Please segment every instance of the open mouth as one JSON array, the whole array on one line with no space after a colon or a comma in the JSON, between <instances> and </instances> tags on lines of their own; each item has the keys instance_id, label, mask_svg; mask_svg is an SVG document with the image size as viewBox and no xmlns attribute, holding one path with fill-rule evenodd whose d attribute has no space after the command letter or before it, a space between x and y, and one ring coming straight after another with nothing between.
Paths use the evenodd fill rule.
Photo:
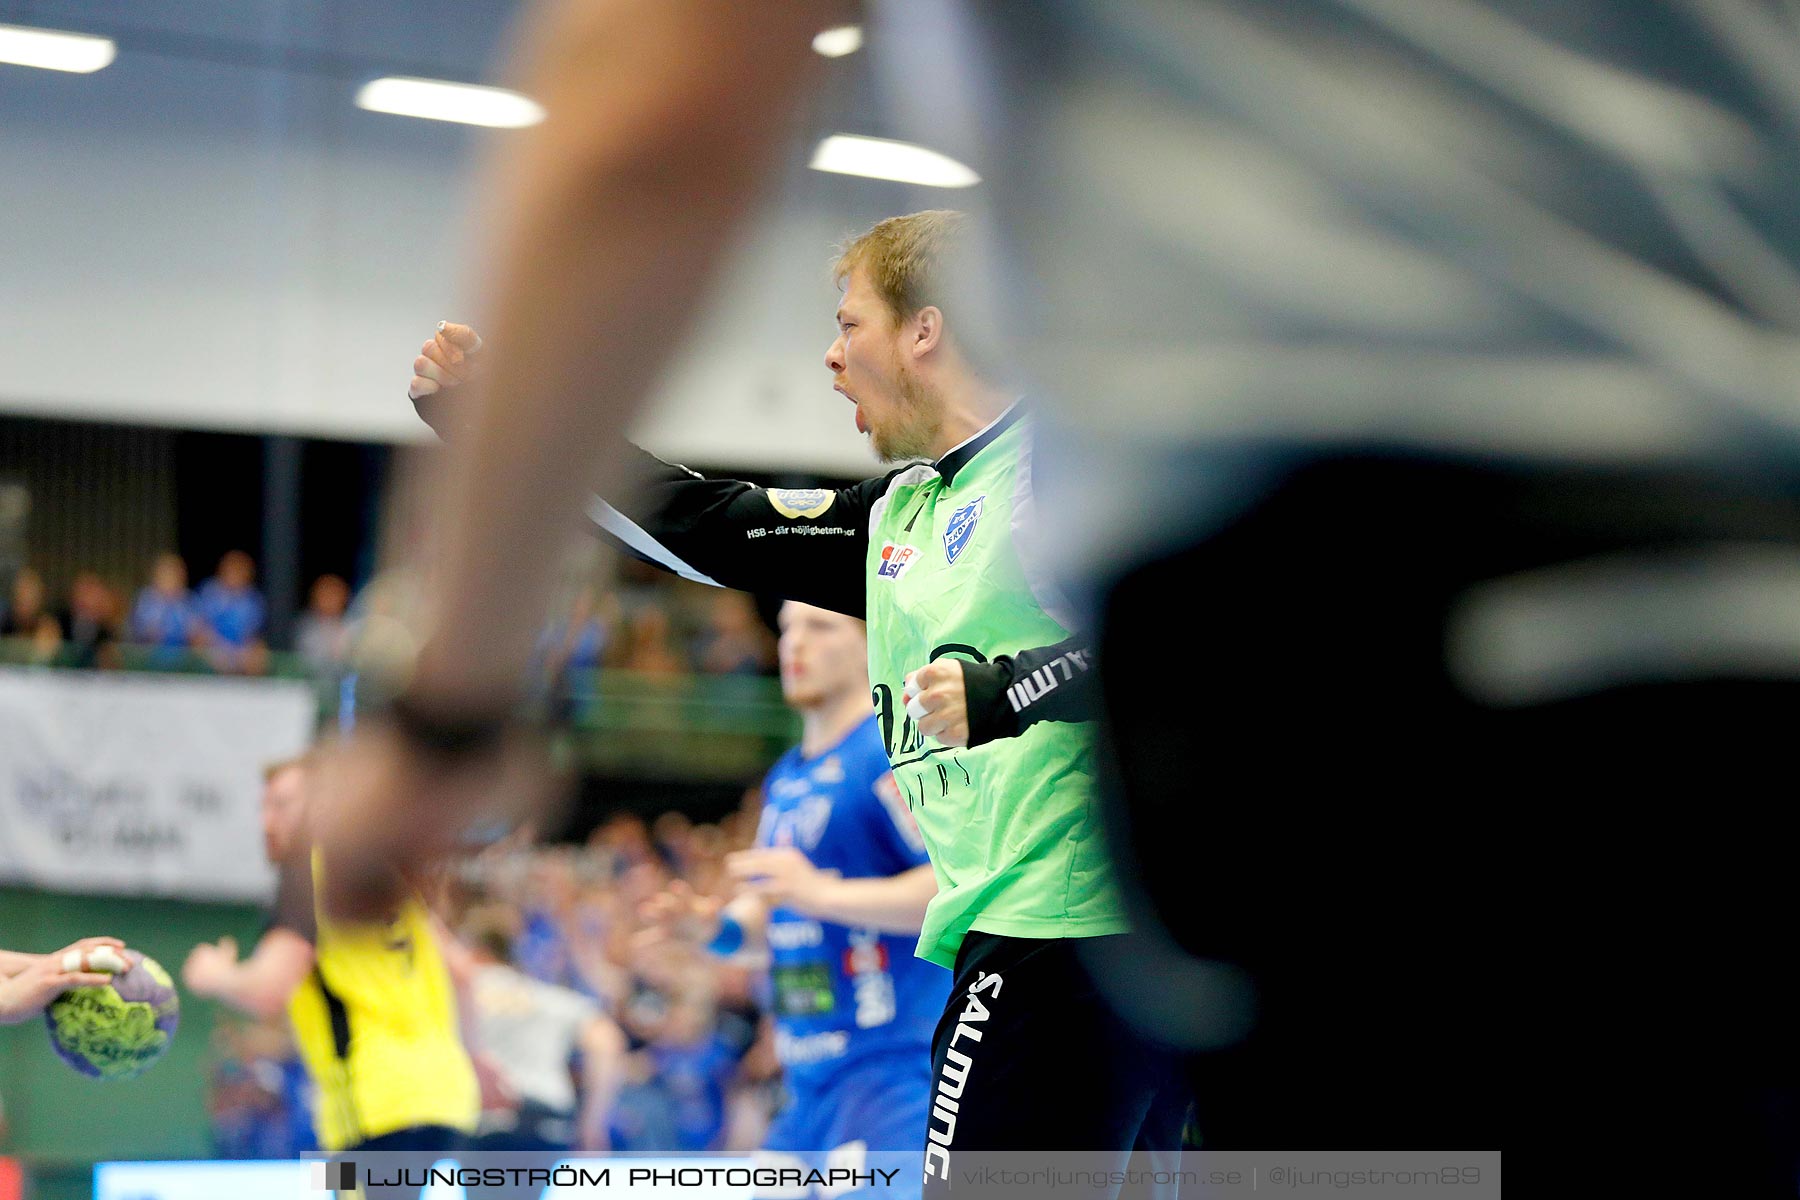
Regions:
<instances>
[{"instance_id":1,"label":"open mouth","mask_svg":"<svg viewBox=\"0 0 1800 1200\"><path fill-rule=\"evenodd\" d=\"M868 430L867 424L861 409L860 402L848 393L841 384L834 384L834 390L852 402L855 407L855 421L858 432L866 434Z\"/></svg>"}]
</instances>

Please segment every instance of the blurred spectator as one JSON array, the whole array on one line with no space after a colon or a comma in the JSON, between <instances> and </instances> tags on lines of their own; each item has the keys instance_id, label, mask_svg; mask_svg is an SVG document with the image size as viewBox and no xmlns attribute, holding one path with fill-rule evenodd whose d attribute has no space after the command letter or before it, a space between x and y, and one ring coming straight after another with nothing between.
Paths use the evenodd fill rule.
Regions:
<instances>
[{"instance_id":1,"label":"blurred spectator","mask_svg":"<svg viewBox=\"0 0 1800 1200\"><path fill-rule=\"evenodd\" d=\"M610 1118L609 1134L614 1152L626 1153L667 1150L675 1145L677 1140L673 1099L654 1076L656 1065L641 1051L628 1057L625 1081Z\"/></svg>"},{"instance_id":2,"label":"blurred spectator","mask_svg":"<svg viewBox=\"0 0 1800 1200\"><path fill-rule=\"evenodd\" d=\"M261 638L267 610L262 596L254 586L255 566L249 554L233 549L221 558L216 575L198 589L196 604L201 644L216 670L243 673L260 673L266 666L266 648Z\"/></svg>"},{"instance_id":3,"label":"blurred spectator","mask_svg":"<svg viewBox=\"0 0 1800 1200\"><path fill-rule=\"evenodd\" d=\"M679 675L688 672L688 665L675 646L670 619L660 604L646 604L634 611L626 622L623 648L617 664L622 669L648 675L663 676Z\"/></svg>"},{"instance_id":4,"label":"blurred spectator","mask_svg":"<svg viewBox=\"0 0 1800 1200\"><path fill-rule=\"evenodd\" d=\"M694 868L697 851L695 826L684 813L670 811L662 814L651 824L650 831L656 851L680 874L689 875Z\"/></svg>"},{"instance_id":5,"label":"blurred spectator","mask_svg":"<svg viewBox=\"0 0 1800 1200\"><path fill-rule=\"evenodd\" d=\"M651 947L637 946L632 953L633 991L621 1009L620 1021L635 1046L636 1067L621 1093L613 1130L614 1148L620 1151L659 1150L705 1151L722 1144L726 1120L726 1100L743 1047L734 1048L719 1033L718 1015L708 989L708 965L696 956L682 954L682 948L665 943Z\"/></svg>"},{"instance_id":6,"label":"blurred spectator","mask_svg":"<svg viewBox=\"0 0 1800 1200\"><path fill-rule=\"evenodd\" d=\"M540 637L536 650L540 679L550 698L552 719L565 720L574 717L579 700L594 695L593 673L599 669L608 644L611 619L596 588L587 585L577 591L565 617L550 619Z\"/></svg>"},{"instance_id":7,"label":"blurred spectator","mask_svg":"<svg viewBox=\"0 0 1800 1200\"><path fill-rule=\"evenodd\" d=\"M699 640L698 659L700 669L711 674L741 674L754 675L771 673L775 663L775 641L758 612L754 599L746 593L719 589L712 597L708 612L708 623Z\"/></svg>"},{"instance_id":8,"label":"blurred spectator","mask_svg":"<svg viewBox=\"0 0 1800 1200\"><path fill-rule=\"evenodd\" d=\"M630 975L619 946L632 929L631 910L618 881L609 878L588 881L581 889L568 926L568 944L577 987L600 1000L612 1012L616 1012L630 992Z\"/></svg>"},{"instance_id":9,"label":"blurred spectator","mask_svg":"<svg viewBox=\"0 0 1800 1200\"><path fill-rule=\"evenodd\" d=\"M470 911L462 930L471 963L470 988L482 1051L496 1065L513 1103L507 1108L484 1111L478 1148L485 1150L561 1151L566 1149L605 1150L610 1145L606 1121L621 1083L626 1049L624 1035L591 998L571 990L533 980L510 966L517 914L503 906L491 905ZM583 1086L579 1099L569 1066L579 1058Z\"/></svg>"},{"instance_id":10,"label":"blurred spectator","mask_svg":"<svg viewBox=\"0 0 1800 1200\"><path fill-rule=\"evenodd\" d=\"M153 565L150 582L138 592L128 622L128 637L132 642L152 647L152 662L163 666L179 660L193 641L196 631L197 614L193 597L188 587L188 568L178 554L168 553L158 557Z\"/></svg>"},{"instance_id":11,"label":"blurred spectator","mask_svg":"<svg viewBox=\"0 0 1800 1200\"><path fill-rule=\"evenodd\" d=\"M656 861L658 855L648 827L643 818L632 812L621 811L612 814L588 835L588 846L607 858L615 875L622 875L635 865Z\"/></svg>"},{"instance_id":12,"label":"blurred spectator","mask_svg":"<svg viewBox=\"0 0 1800 1200\"><path fill-rule=\"evenodd\" d=\"M63 640L63 622L48 606L47 591L41 576L26 566L15 575L8 602L0 612L0 641L7 644L6 654L10 660L42 665L52 664L59 655Z\"/></svg>"},{"instance_id":13,"label":"blurred spectator","mask_svg":"<svg viewBox=\"0 0 1800 1200\"><path fill-rule=\"evenodd\" d=\"M346 616L350 598L350 590L345 580L334 574L325 574L315 580L310 590L308 606L298 621L295 647L299 656L309 669L320 674L334 674L341 670L348 659L352 628Z\"/></svg>"},{"instance_id":14,"label":"blurred spectator","mask_svg":"<svg viewBox=\"0 0 1800 1200\"><path fill-rule=\"evenodd\" d=\"M753 1041L755 1026L740 1014L718 1014L705 1000L691 995L664 1000L665 1006L650 1032L645 1053L652 1065L651 1075L671 1102L675 1142L670 1148L684 1153L722 1149L726 1132L727 1102L737 1078L739 1065Z\"/></svg>"},{"instance_id":15,"label":"blurred spectator","mask_svg":"<svg viewBox=\"0 0 1800 1200\"><path fill-rule=\"evenodd\" d=\"M623 557L616 561L612 592L625 614L635 614L641 607L665 605L676 585L662 570L634 557ZM705 591L710 592L715 589L708 587Z\"/></svg>"},{"instance_id":16,"label":"blurred spectator","mask_svg":"<svg viewBox=\"0 0 1800 1200\"><path fill-rule=\"evenodd\" d=\"M39 617L29 643L29 652L31 661L42 664L53 664L61 651L63 636L61 623L54 614L46 613Z\"/></svg>"},{"instance_id":17,"label":"blurred spectator","mask_svg":"<svg viewBox=\"0 0 1800 1200\"><path fill-rule=\"evenodd\" d=\"M609 639L609 622L597 589L590 586L578 590L565 620L552 620L541 636L538 649L547 675L554 680L571 672L598 670Z\"/></svg>"},{"instance_id":18,"label":"blurred spectator","mask_svg":"<svg viewBox=\"0 0 1800 1200\"><path fill-rule=\"evenodd\" d=\"M703 954L697 948L657 937L642 916L643 904L669 887L677 875L693 890L724 895L732 889L723 869L724 855L747 844L754 828L734 812L728 829L667 812L651 823L621 811L593 831L586 846L527 849L513 844L475 856L464 867L465 886L494 898L460 922L473 941L481 940L477 915L509 934L514 972L566 985L586 995L590 1011L610 1014L629 1046L609 1078L611 1149L658 1151L705 1148L749 1149L755 1145L777 1094L769 1055L746 1059L758 1028L750 989L756 966ZM502 1063L511 1057L502 1037L485 1035L482 1040ZM583 1105L596 1084L581 1072ZM495 959L501 958L500 946L488 940Z\"/></svg>"},{"instance_id":19,"label":"blurred spectator","mask_svg":"<svg viewBox=\"0 0 1800 1200\"><path fill-rule=\"evenodd\" d=\"M213 1153L220 1159L293 1159L316 1148L310 1115L310 1083L288 1032L279 1019L251 1023L227 1017L215 1027L213 1042L214 1062L209 1081L208 1108L212 1126Z\"/></svg>"},{"instance_id":20,"label":"blurred spectator","mask_svg":"<svg viewBox=\"0 0 1800 1200\"><path fill-rule=\"evenodd\" d=\"M525 895L520 898L520 922L514 936L512 961L526 975L546 983L566 986L573 983L575 976L568 936L565 931L572 919L577 889L572 858L565 852L552 851L539 854L528 869Z\"/></svg>"},{"instance_id":21,"label":"blurred spectator","mask_svg":"<svg viewBox=\"0 0 1800 1200\"><path fill-rule=\"evenodd\" d=\"M83 570L77 574L72 585L70 611L68 619L66 652L69 665L86 669L116 669L121 663L118 645L119 601L114 591L95 572Z\"/></svg>"},{"instance_id":22,"label":"blurred spectator","mask_svg":"<svg viewBox=\"0 0 1800 1200\"><path fill-rule=\"evenodd\" d=\"M756 1023L754 1040L738 1062L735 1077L727 1097L725 1127L721 1136L720 1151L732 1153L753 1153L762 1146L773 1118L787 1100L783 1084L783 1070L777 1054L774 1023L765 1012Z\"/></svg>"},{"instance_id":23,"label":"blurred spectator","mask_svg":"<svg viewBox=\"0 0 1800 1200\"><path fill-rule=\"evenodd\" d=\"M20 568L14 578L9 599L0 618L0 638L38 639L46 622L56 623L60 640L60 624L49 610L47 589L41 576L30 567Z\"/></svg>"}]
</instances>

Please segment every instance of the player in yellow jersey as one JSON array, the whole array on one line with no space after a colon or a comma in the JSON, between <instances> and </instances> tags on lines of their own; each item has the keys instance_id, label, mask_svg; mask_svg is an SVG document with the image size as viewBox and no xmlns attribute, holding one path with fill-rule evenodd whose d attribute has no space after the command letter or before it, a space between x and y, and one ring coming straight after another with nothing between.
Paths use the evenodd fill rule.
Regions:
<instances>
[{"instance_id":1,"label":"player in yellow jersey","mask_svg":"<svg viewBox=\"0 0 1800 1200\"><path fill-rule=\"evenodd\" d=\"M263 801L264 849L281 874L271 920L250 956L240 961L231 939L195 947L182 970L185 984L198 995L213 997L253 1015L268 1017L286 1008L305 1064L319 1089L315 1125L321 1147L330 1151L439 1153L455 1148L475 1127L480 1107L477 1077L463 1038L456 992L442 952L440 928L416 893L408 890L388 920L346 924L323 917L313 900L320 872L306 817L310 762L303 758L267 768Z\"/></svg>"}]
</instances>

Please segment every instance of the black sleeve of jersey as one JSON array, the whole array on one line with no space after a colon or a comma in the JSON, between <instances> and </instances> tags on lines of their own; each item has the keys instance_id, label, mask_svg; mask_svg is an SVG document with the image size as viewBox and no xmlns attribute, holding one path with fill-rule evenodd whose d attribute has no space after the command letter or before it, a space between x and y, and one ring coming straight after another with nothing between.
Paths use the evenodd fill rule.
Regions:
<instances>
[{"instance_id":1,"label":"black sleeve of jersey","mask_svg":"<svg viewBox=\"0 0 1800 1200\"><path fill-rule=\"evenodd\" d=\"M843 489L776 491L731 479L709 479L631 447L636 482L616 504L597 501L591 514L604 532L627 551L655 565L690 577L701 576L722 586L808 603L859 618L865 617L865 575L871 513L892 476L868 480Z\"/></svg>"},{"instance_id":2,"label":"black sleeve of jersey","mask_svg":"<svg viewBox=\"0 0 1800 1200\"><path fill-rule=\"evenodd\" d=\"M634 483L617 497L595 498L589 514L601 531L628 553L671 572L762 595L797 600L859 618L866 616L864 580L870 514L893 475L864 481L849 488L803 493L817 501L805 507L776 507L776 501L799 493L774 493L742 481L707 478L627 444L627 456ZM411 400L419 416L446 442L460 432L460 415L466 408L440 394Z\"/></svg>"},{"instance_id":3,"label":"black sleeve of jersey","mask_svg":"<svg viewBox=\"0 0 1800 1200\"><path fill-rule=\"evenodd\" d=\"M300 847L279 863L277 890L272 910L264 931L277 927L288 929L316 945L317 933L312 867L311 845L302 837Z\"/></svg>"},{"instance_id":4,"label":"black sleeve of jersey","mask_svg":"<svg viewBox=\"0 0 1800 1200\"><path fill-rule=\"evenodd\" d=\"M1084 638L1077 636L1047 647L1027 649L1014 656L1002 655L985 664L963 661L965 694L972 747L1001 738L1016 736L1038 721L1080 722L1098 718L1100 705L1093 656Z\"/></svg>"}]
</instances>

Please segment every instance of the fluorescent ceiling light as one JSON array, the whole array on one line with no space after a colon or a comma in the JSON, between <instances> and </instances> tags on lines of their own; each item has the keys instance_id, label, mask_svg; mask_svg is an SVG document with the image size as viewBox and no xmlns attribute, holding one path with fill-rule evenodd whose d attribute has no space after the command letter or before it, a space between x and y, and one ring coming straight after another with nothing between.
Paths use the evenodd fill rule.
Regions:
<instances>
[{"instance_id":1,"label":"fluorescent ceiling light","mask_svg":"<svg viewBox=\"0 0 1800 1200\"><path fill-rule=\"evenodd\" d=\"M860 25L846 25L825 30L815 35L812 42L812 47L818 54L830 58L844 57L860 49L863 43L863 32Z\"/></svg>"},{"instance_id":2,"label":"fluorescent ceiling light","mask_svg":"<svg viewBox=\"0 0 1800 1200\"><path fill-rule=\"evenodd\" d=\"M497 128L517 128L536 124L545 117L544 108L528 97L505 89L414 77L383 77L367 83L359 91L355 99L356 106L369 111Z\"/></svg>"},{"instance_id":3,"label":"fluorescent ceiling light","mask_svg":"<svg viewBox=\"0 0 1800 1200\"><path fill-rule=\"evenodd\" d=\"M116 44L109 38L36 28L0 25L0 63L77 73L93 73L112 63L116 55Z\"/></svg>"},{"instance_id":4,"label":"fluorescent ceiling light","mask_svg":"<svg viewBox=\"0 0 1800 1200\"><path fill-rule=\"evenodd\" d=\"M959 188L972 186L980 182L980 176L967 166L940 153L906 142L844 134L826 137L815 150L810 166L815 170L938 187Z\"/></svg>"}]
</instances>

